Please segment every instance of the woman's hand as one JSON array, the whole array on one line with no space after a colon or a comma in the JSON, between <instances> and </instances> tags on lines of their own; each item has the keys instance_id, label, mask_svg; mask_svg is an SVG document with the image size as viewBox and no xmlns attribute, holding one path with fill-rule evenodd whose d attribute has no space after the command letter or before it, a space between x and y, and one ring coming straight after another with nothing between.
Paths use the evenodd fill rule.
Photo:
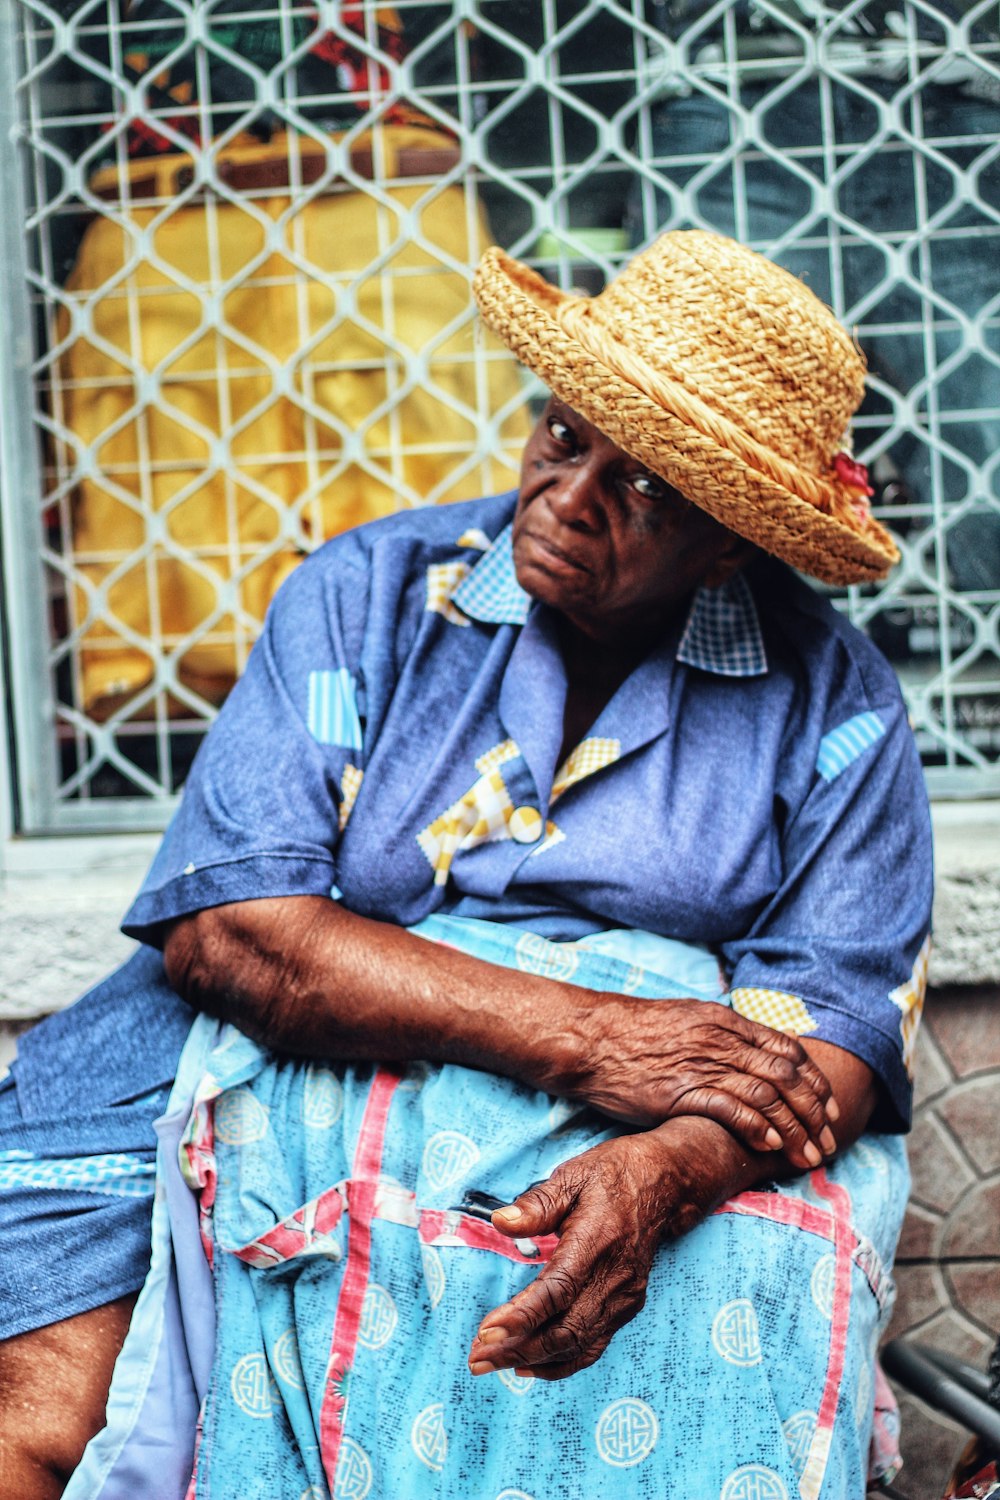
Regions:
<instances>
[{"instance_id":1,"label":"woman's hand","mask_svg":"<svg viewBox=\"0 0 1000 1500\"><path fill-rule=\"evenodd\" d=\"M533 1283L482 1321L469 1354L470 1373L478 1376L503 1368L549 1380L562 1379L596 1362L617 1330L634 1317L642 1307L654 1254L663 1238L675 1238L693 1227L731 1190L732 1172L725 1141L714 1151L707 1132L722 1133L700 1121L678 1121L643 1135L620 1137L601 1144L561 1165L546 1182L532 1188L492 1215L495 1228L510 1236L560 1234L559 1246Z\"/></svg>"},{"instance_id":2,"label":"woman's hand","mask_svg":"<svg viewBox=\"0 0 1000 1500\"><path fill-rule=\"evenodd\" d=\"M752 1021L720 1004L695 1000L641 1001L607 994L593 1016L581 1054L580 1072L569 1091L613 1118L637 1125L652 1126L682 1115L702 1116L725 1127L752 1151L783 1151L790 1162L801 1168L815 1167L836 1148L830 1125L840 1116L828 1079L798 1040Z\"/></svg>"},{"instance_id":3,"label":"woman's hand","mask_svg":"<svg viewBox=\"0 0 1000 1500\"><path fill-rule=\"evenodd\" d=\"M616 1120L653 1127L679 1115L700 1115L723 1125L751 1149L784 1153L799 1168L815 1166L832 1145L828 1124L838 1118L829 1083L799 1042L710 1001L632 999L501 968L380 922L357 916L323 896L240 901L182 917L165 936L164 956L170 982L193 1007L228 1020L276 1052L348 1060L452 1062L505 1074L555 1094L586 1101Z\"/></svg>"}]
</instances>

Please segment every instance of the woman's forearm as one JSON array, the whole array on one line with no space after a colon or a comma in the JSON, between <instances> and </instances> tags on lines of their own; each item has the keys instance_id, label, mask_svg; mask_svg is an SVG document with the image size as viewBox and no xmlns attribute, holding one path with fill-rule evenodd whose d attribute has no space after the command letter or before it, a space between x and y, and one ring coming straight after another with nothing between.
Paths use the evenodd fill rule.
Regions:
<instances>
[{"instance_id":1,"label":"woman's forearm","mask_svg":"<svg viewBox=\"0 0 1000 1500\"><path fill-rule=\"evenodd\" d=\"M274 1050L299 1055L351 1060L454 1062L513 1075L554 1092L570 1092L577 1079L575 1061L586 1045L585 1032L600 998L597 993L491 965L453 949L422 939L395 925L361 917L322 897L295 897L243 902L202 911L175 923L163 950L169 982L195 1007L229 1021Z\"/></svg>"},{"instance_id":2,"label":"woman's forearm","mask_svg":"<svg viewBox=\"0 0 1000 1500\"><path fill-rule=\"evenodd\" d=\"M834 1145L827 1121L836 1117L828 1081L799 1043L711 1002L647 1000L600 992L493 965L386 923L359 916L324 897L268 898L215 907L178 920L167 934L164 958L171 983L194 1007L224 1018L274 1050L294 1055L391 1063L421 1059L484 1068L556 1094L586 1101L616 1119L647 1127L681 1114L710 1116L762 1151L785 1147L796 1167L815 1165Z\"/></svg>"}]
</instances>

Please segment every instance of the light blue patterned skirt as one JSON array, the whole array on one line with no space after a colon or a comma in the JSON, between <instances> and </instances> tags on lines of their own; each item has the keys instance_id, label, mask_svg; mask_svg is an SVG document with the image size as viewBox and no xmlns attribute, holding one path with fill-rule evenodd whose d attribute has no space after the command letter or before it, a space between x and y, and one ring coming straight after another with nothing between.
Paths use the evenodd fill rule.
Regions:
<instances>
[{"instance_id":1,"label":"light blue patterned skirt","mask_svg":"<svg viewBox=\"0 0 1000 1500\"><path fill-rule=\"evenodd\" d=\"M890 1266L909 1187L900 1139L868 1136L834 1163L774 1189L744 1193L657 1255L645 1306L592 1368L556 1383L503 1373L474 1380L467 1371L468 1346L483 1315L525 1286L551 1249L551 1241L509 1240L492 1229L483 1203L511 1198L614 1131L598 1114L486 1073L454 1066L326 1066L275 1059L234 1030L201 1018L191 1034L175 1093L173 1120L187 1115L181 1150L184 1176L198 1191L198 1214L182 1203L175 1159L164 1161L153 1269L116 1374L107 1432L89 1449L66 1500L115 1500L135 1491L144 1462L169 1467L148 1434L165 1430L163 1362L164 1299L179 1301L201 1413L191 1497L208 1500L593 1500L677 1496L721 1500L787 1500L796 1496L851 1500L865 1491L876 1399L875 1349L892 1301ZM416 930L497 963L638 997L719 996L719 980L710 955L638 933L560 945L511 928L433 918ZM176 1270L197 1232L211 1267L210 1291ZM174 1463L184 1478L185 1491L190 1451Z\"/></svg>"}]
</instances>

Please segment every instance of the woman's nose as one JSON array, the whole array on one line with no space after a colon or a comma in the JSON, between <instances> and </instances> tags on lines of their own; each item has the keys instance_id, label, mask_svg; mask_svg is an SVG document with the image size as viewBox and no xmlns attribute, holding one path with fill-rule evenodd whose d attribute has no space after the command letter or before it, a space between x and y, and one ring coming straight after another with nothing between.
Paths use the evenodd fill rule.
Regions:
<instances>
[{"instance_id":1,"label":"woman's nose","mask_svg":"<svg viewBox=\"0 0 1000 1500\"><path fill-rule=\"evenodd\" d=\"M567 468L559 473L550 491L549 502L554 512L564 524L582 526L592 529L600 526L600 500L598 478L591 466L584 463Z\"/></svg>"}]
</instances>

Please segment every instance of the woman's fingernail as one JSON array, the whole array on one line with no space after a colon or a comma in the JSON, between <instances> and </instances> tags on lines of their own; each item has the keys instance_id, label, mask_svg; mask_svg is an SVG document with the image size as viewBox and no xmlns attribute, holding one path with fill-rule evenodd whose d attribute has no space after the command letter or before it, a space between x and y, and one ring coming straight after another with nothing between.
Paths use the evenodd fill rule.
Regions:
<instances>
[{"instance_id":1,"label":"woman's fingernail","mask_svg":"<svg viewBox=\"0 0 1000 1500\"><path fill-rule=\"evenodd\" d=\"M520 1220L523 1216L522 1210L515 1205L511 1205L500 1208L494 1211L491 1218L495 1221L499 1220L504 1223L513 1224Z\"/></svg>"},{"instance_id":2,"label":"woman's fingernail","mask_svg":"<svg viewBox=\"0 0 1000 1500\"><path fill-rule=\"evenodd\" d=\"M803 1149L803 1153L810 1166L815 1167L821 1163L822 1159L821 1154L815 1145L811 1142L807 1142Z\"/></svg>"},{"instance_id":3,"label":"woman's fingernail","mask_svg":"<svg viewBox=\"0 0 1000 1500\"><path fill-rule=\"evenodd\" d=\"M839 1107L835 1099L831 1096L827 1102L825 1107L828 1118L835 1123L840 1119L840 1112Z\"/></svg>"},{"instance_id":4,"label":"woman's fingernail","mask_svg":"<svg viewBox=\"0 0 1000 1500\"><path fill-rule=\"evenodd\" d=\"M782 1139L780 1135L774 1127L770 1127L767 1132L765 1138L765 1144L772 1149L778 1149L782 1144Z\"/></svg>"},{"instance_id":5,"label":"woman's fingernail","mask_svg":"<svg viewBox=\"0 0 1000 1500\"><path fill-rule=\"evenodd\" d=\"M470 1373L475 1376L493 1373L495 1368L489 1361L477 1361L470 1364Z\"/></svg>"},{"instance_id":6,"label":"woman's fingernail","mask_svg":"<svg viewBox=\"0 0 1000 1500\"><path fill-rule=\"evenodd\" d=\"M505 1341L508 1337L508 1333L507 1329L501 1326L491 1326L477 1334L477 1339L480 1344L490 1345Z\"/></svg>"},{"instance_id":7,"label":"woman's fingernail","mask_svg":"<svg viewBox=\"0 0 1000 1500\"><path fill-rule=\"evenodd\" d=\"M833 1154L837 1150L836 1141L832 1133L828 1127L824 1127L819 1138L825 1152L829 1155Z\"/></svg>"}]
</instances>

